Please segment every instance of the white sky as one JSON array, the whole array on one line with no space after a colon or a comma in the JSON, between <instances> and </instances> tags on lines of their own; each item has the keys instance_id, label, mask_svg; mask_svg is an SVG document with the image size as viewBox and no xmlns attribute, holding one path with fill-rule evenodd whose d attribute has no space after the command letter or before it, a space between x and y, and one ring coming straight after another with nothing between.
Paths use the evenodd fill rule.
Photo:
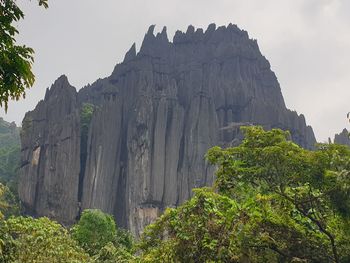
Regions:
<instances>
[{"instance_id":1,"label":"white sky","mask_svg":"<svg viewBox=\"0 0 350 263\"><path fill-rule=\"evenodd\" d=\"M26 111L33 109L39 100L44 97L45 91L61 74L66 74L71 84L79 89L85 85L110 74L116 64L121 62L127 50L135 41L138 49L150 24L157 24L156 31L160 31L163 26L167 26L170 40L177 29L186 30L189 24L206 29L209 23L214 22L218 25L227 25L231 22L248 31L251 38L257 39L262 52L270 62L278 78L288 108L304 114L308 124L312 126L318 140L323 141L348 126L346 114L350 109L349 101L350 95L350 0L171 0L49 0L50 7L46 10L37 6L37 1L17 0L26 15L24 20L19 24L20 35L18 41L33 48L36 52L34 70L37 79L34 87L28 91L26 99L10 103L8 113L0 112L0 116L9 121L15 121L20 124Z\"/></svg>"}]
</instances>

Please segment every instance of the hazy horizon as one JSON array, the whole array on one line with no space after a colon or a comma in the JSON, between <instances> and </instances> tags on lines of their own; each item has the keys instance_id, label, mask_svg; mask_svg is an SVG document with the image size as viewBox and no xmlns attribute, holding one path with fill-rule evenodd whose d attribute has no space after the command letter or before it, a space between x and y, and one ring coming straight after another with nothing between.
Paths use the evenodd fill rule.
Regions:
<instances>
[{"instance_id":1,"label":"hazy horizon","mask_svg":"<svg viewBox=\"0 0 350 263\"><path fill-rule=\"evenodd\" d=\"M34 73L36 74L36 82L33 88L27 91L27 97L17 102L10 102L7 115L1 109L0 116L9 121L14 121L19 124L28 110L32 110L44 96L46 89L62 74L67 75L70 83L78 89L110 74L116 64L122 62L126 52L135 41L138 51L145 33L151 24L156 24L156 32L160 32L163 26L167 26L169 40L176 30L186 31L188 24L205 29L211 22L219 26L234 23L249 33L250 38L257 39L262 54L270 61L271 67L278 78L287 107L305 116L307 124L312 126L318 141L324 141L348 126L346 114L349 110L347 98L350 97L350 91L347 87L350 82L350 36L349 32L350 28L350 2L345 0L291 0L280 2L269 0L263 2L258 0L251 1L221 0L215 2L207 0L176 1L152 0L146 2L141 0L127 2L112 0L106 0L99 4L92 0L60 1L49 1L49 9L40 8L35 1L18 0L26 16L18 25L19 33L18 42L32 47L35 51Z\"/></svg>"}]
</instances>

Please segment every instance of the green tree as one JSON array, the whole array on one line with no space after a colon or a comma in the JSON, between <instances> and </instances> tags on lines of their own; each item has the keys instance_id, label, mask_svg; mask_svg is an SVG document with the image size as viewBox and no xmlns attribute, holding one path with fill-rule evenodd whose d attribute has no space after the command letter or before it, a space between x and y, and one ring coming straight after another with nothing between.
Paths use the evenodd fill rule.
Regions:
<instances>
[{"instance_id":1,"label":"green tree","mask_svg":"<svg viewBox=\"0 0 350 263\"><path fill-rule=\"evenodd\" d=\"M85 165L87 156L87 149L88 133L93 113L95 109L95 105L88 103L83 103L83 104L80 111L80 117L81 137L80 151L81 153L81 167L83 167L81 173L81 177L83 174L85 169Z\"/></svg>"},{"instance_id":2,"label":"green tree","mask_svg":"<svg viewBox=\"0 0 350 263\"><path fill-rule=\"evenodd\" d=\"M335 145L319 145L317 151L309 151L301 148L289 140L289 133L276 129L266 132L260 127L244 127L245 139L239 147L223 149L215 147L208 152L207 157L210 163L218 166L216 181L213 188L196 190L193 198L177 209L170 209L153 224L146 229L139 245L141 252L141 261L148 262L217 262L350 262L350 149L346 147Z\"/></svg>"},{"instance_id":3,"label":"green tree","mask_svg":"<svg viewBox=\"0 0 350 263\"><path fill-rule=\"evenodd\" d=\"M113 217L97 209L88 209L84 210L79 221L72 229L72 236L90 255L94 255L98 254L101 249L110 242L114 241L116 234L116 226Z\"/></svg>"},{"instance_id":4,"label":"green tree","mask_svg":"<svg viewBox=\"0 0 350 263\"><path fill-rule=\"evenodd\" d=\"M20 145L19 128L13 123L9 123L0 118L0 182L9 186L14 193L17 193L17 187L18 171L20 164Z\"/></svg>"},{"instance_id":5,"label":"green tree","mask_svg":"<svg viewBox=\"0 0 350 263\"><path fill-rule=\"evenodd\" d=\"M0 220L3 220L5 211L8 209L9 205L6 200L6 199L5 195L6 197L7 187L0 183Z\"/></svg>"},{"instance_id":6,"label":"green tree","mask_svg":"<svg viewBox=\"0 0 350 263\"><path fill-rule=\"evenodd\" d=\"M101 248L98 254L94 255L93 258L94 262L101 263L116 263L114 262L122 263L135 262L136 258L137 257L133 256L132 252L128 250L124 247L119 245L116 245L110 242L105 245L105 246Z\"/></svg>"},{"instance_id":7,"label":"green tree","mask_svg":"<svg viewBox=\"0 0 350 263\"><path fill-rule=\"evenodd\" d=\"M91 260L84 250L78 246L77 242L70 237L67 231L60 225L44 217L43 218L35 219L28 217L12 217L1 224L0 231L1 236L0 241L0 262L27 262L48 263L46 262L58 263L65 262L70 263L91 262Z\"/></svg>"},{"instance_id":8,"label":"green tree","mask_svg":"<svg viewBox=\"0 0 350 263\"><path fill-rule=\"evenodd\" d=\"M93 261L98 263L131 262L135 260L134 253L134 242L133 238L129 232L125 230L117 228L113 217L96 209L89 209L83 211L81 218L77 224L72 229L72 236L92 257Z\"/></svg>"},{"instance_id":9,"label":"green tree","mask_svg":"<svg viewBox=\"0 0 350 263\"><path fill-rule=\"evenodd\" d=\"M25 96L25 89L29 88L33 85L35 78L32 69L32 64L34 60L33 56L34 52L33 49L24 45L16 45L16 41L15 37L19 33L14 24L24 18L24 14L17 4L15 0L0 0L0 107L4 106L6 111L8 107L8 100L13 99L18 100L20 97ZM39 5L48 8L47 0L39 0Z\"/></svg>"},{"instance_id":10,"label":"green tree","mask_svg":"<svg viewBox=\"0 0 350 263\"><path fill-rule=\"evenodd\" d=\"M93 104L87 103L83 103L82 107L81 108L80 114L81 130L81 136L87 139L88 135L88 132L90 124L95 107Z\"/></svg>"},{"instance_id":11,"label":"green tree","mask_svg":"<svg viewBox=\"0 0 350 263\"><path fill-rule=\"evenodd\" d=\"M350 151L348 147L331 144L318 145L318 151L309 151L301 148L292 142L287 140L289 133L277 129L266 132L260 127L244 128L246 138L239 147L224 150L217 148L212 149L208 155L210 161L220 166L217 174L218 178L216 184L220 192L238 200L240 195L244 193L246 186L270 199L276 212L285 215L283 220L291 220L289 226L293 232L301 228L305 232L304 240L313 239L307 242L315 245L311 248L323 247L322 252L305 251L300 257L304 257L308 260L323 261L332 260L336 262L349 260L349 247L344 247L345 243L350 241L347 237L350 233L349 223L350 209L349 175L350 167ZM300 246L292 250L290 245L285 251L278 244L273 244L285 257L290 258L297 254L297 250L302 251L305 246ZM286 239L287 243L295 245L295 241Z\"/></svg>"},{"instance_id":12,"label":"green tree","mask_svg":"<svg viewBox=\"0 0 350 263\"><path fill-rule=\"evenodd\" d=\"M12 192L7 186L0 183L0 220L6 218L11 217L9 216L19 215L20 208L19 203L16 197Z\"/></svg>"},{"instance_id":13,"label":"green tree","mask_svg":"<svg viewBox=\"0 0 350 263\"><path fill-rule=\"evenodd\" d=\"M131 252L134 250L135 242L134 238L131 233L127 230L121 228L117 228L114 242L115 246L121 247L125 249L127 251Z\"/></svg>"},{"instance_id":14,"label":"green tree","mask_svg":"<svg viewBox=\"0 0 350 263\"><path fill-rule=\"evenodd\" d=\"M138 245L143 253L139 260L142 262L234 262L237 257L233 248L232 238L236 228L242 227L241 222L237 223L236 215L240 213L238 205L235 201L225 196L217 194L210 189L194 189L195 194L193 198L177 209L167 209L163 215L153 224L147 227Z\"/></svg>"}]
</instances>

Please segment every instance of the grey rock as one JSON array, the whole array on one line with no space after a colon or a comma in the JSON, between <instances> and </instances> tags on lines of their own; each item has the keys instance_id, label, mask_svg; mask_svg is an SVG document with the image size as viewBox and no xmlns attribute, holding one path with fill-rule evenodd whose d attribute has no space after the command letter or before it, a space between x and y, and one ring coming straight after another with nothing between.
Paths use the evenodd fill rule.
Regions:
<instances>
[{"instance_id":1,"label":"grey rock","mask_svg":"<svg viewBox=\"0 0 350 263\"><path fill-rule=\"evenodd\" d=\"M135 58L136 58L136 45L135 42L126 54L123 62L126 63L130 61Z\"/></svg>"},{"instance_id":2,"label":"grey rock","mask_svg":"<svg viewBox=\"0 0 350 263\"><path fill-rule=\"evenodd\" d=\"M172 42L168 40L165 28L155 36L154 25L150 27L137 54L133 45L122 63L116 66L111 76L84 87L77 96L73 90L69 96L64 94L53 96L51 89L46 99L37 106L36 110L27 114L24 121L43 118L47 120L41 124L35 121L31 129L22 136L23 151L22 158L29 163L22 168L21 197L29 211L37 215L48 215L54 213L57 219L71 221L76 214L72 212L81 201L81 208L99 208L115 216L119 225L130 229L136 234L140 233L145 225L151 222L168 206L177 206L192 196L191 188L213 184L215 169L207 164L204 156L208 149L215 145L236 145L242 137L238 127L243 124L261 125L268 129L279 128L290 130L293 141L304 147L312 149L316 141L311 127L307 126L304 117L286 108L279 84L267 60L260 52L256 40L251 40L246 32L231 24L227 27L221 27L211 24L206 31L189 26L186 32L177 31ZM80 184L77 178L79 164L79 109L84 102L94 103L96 107L90 126L87 148L87 158ZM57 127L68 129L72 137L68 149L63 147L53 151L35 147L45 145L38 137L51 138L50 145L61 137ZM71 157L69 161L55 165L66 172L44 172L48 163L52 163L51 153L61 156L68 150ZM64 185L69 181L69 189L60 189L55 192L51 184L43 185L48 181ZM52 206L46 200L54 197L65 205ZM82 194L81 199L75 196L79 187ZM55 112L47 110L56 107ZM67 87L62 93L72 89Z\"/></svg>"},{"instance_id":3,"label":"grey rock","mask_svg":"<svg viewBox=\"0 0 350 263\"><path fill-rule=\"evenodd\" d=\"M342 132L338 134L335 135L334 139L334 143L344 145L350 146L350 143L349 132L345 127Z\"/></svg>"},{"instance_id":4,"label":"grey rock","mask_svg":"<svg viewBox=\"0 0 350 263\"><path fill-rule=\"evenodd\" d=\"M22 124L21 139L21 158L22 166L20 172L19 189L19 196L27 212L36 216L47 216L60 222L67 225L71 224L75 221L78 214L78 191L80 164L80 122L77 104L77 94L75 88L72 87L65 76L61 76L46 93L44 100L39 102L34 110L26 114Z\"/></svg>"}]
</instances>

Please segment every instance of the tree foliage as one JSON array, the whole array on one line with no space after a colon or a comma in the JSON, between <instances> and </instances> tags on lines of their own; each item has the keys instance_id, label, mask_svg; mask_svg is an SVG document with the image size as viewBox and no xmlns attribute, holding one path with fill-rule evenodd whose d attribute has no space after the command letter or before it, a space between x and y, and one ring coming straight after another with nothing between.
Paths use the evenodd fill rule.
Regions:
<instances>
[{"instance_id":1,"label":"tree foliage","mask_svg":"<svg viewBox=\"0 0 350 263\"><path fill-rule=\"evenodd\" d=\"M133 239L128 232L117 228L113 217L98 210L85 210L79 221L69 233L62 227L46 218L37 219L18 217L12 217L1 222L0 233L0 261L11 262L96 262L100 263L125 262L293 262L350 262L350 148L332 144L320 144L316 151L305 150L289 140L289 133L276 129L266 132L260 127L244 127L245 140L237 147L224 149L215 147L208 151L207 158L210 163L217 166L216 180L213 187L194 190L194 197L177 208L168 209L157 221L146 228L136 248ZM3 215L10 205L4 194L7 188L0 188L0 209Z\"/></svg>"},{"instance_id":2,"label":"tree foliage","mask_svg":"<svg viewBox=\"0 0 350 263\"><path fill-rule=\"evenodd\" d=\"M80 111L80 116L81 136L81 146L82 164L84 167L87 154L87 147L88 133L93 113L95 109L95 105L88 103L83 103L83 104Z\"/></svg>"},{"instance_id":3,"label":"tree foliage","mask_svg":"<svg viewBox=\"0 0 350 263\"><path fill-rule=\"evenodd\" d=\"M136 262L136 257L129 250L122 246L113 244L114 243L110 242L103 247L99 250L97 254L93 256L93 258L94 262L101 263L114 263L116 262L121 263Z\"/></svg>"},{"instance_id":4,"label":"tree foliage","mask_svg":"<svg viewBox=\"0 0 350 263\"><path fill-rule=\"evenodd\" d=\"M128 231L117 228L113 217L96 209L89 209L83 211L82 215L79 221L72 229L72 236L85 250L85 251L91 255L93 262L104 263L121 262L130 262L136 258L133 256L134 250L134 242L132 237Z\"/></svg>"},{"instance_id":5,"label":"tree foliage","mask_svg":"<svg viewBox=\"0 0 350 263\"><path fill-rule=\"evenodd\" d=\"M7 218L14 215L19 215L20 207L17 198L7 186L0 183L0 220Z\"/></svg>"},{"instance_id":6,"label":"tree foliage","mask_svg":"<svg viewBox=\"0 0 350 263\"><path fill-rule=\"evenodd\" d=\"M88 133L89 126L91 121L92 117L95 107L93 104L87 103L83 103L80 113L81 129L82 137L87 137Z\"/></svg>"},{"instance_id":7,"label":"tree foliage","mask_svg":"<svg viewBox=\"0 0 350 263\"><path fill-rule=\"evenodd\" d=\"M226 149L215 147L209 151L207 157L210 163L218 165L217 178L213 188L196 190L193 198L177 209L170 209L154 224L147 228L141 240L140 247L142 253L141 258L146 262L161 262L161 258L168 262L350 262L350 149L344 146L332 145L319 145L317 151L308 151L288 140L289 133L276 129L266 132L260 127L244 127L245 138L240 146Z\"/></svg>"},{"instance_id":8,"label":"tree foliage","mask_svg":"<svg viewBox=\"0 0 350 263\"><path fill-rule=\"evenodd\" d=\"M133 262L137 259L133 254L134 244L131 235L125 230L116 230L114 221L112 217L97 210L86 210L83 215L82 219L70 232L60 225L53 221L45 217L34 219L30 217L11 217L5 220L3 215L12 205L4 197L6 187L0 185L0 262L35 262L39 263L54 262L60 262L64 263L69 262L109 263L120 262Z\"/></svg>"},{"instance_id":9,"label":"tree foliage","mask_svg":"<svg viewBox=\"0 0 350 263\"><path fill-rule=\"evenodd\" d=\"M34 50L31 48L24 45L16 45L16 41L15 37L19 33L15 26L17 22L24 18L24 14L17 4L15 0L0 0L0 107L4 106L6 111L8 107L8 100L13 99L17 100L21 97L25 97L25 90L33 85L35 78L32 69L32 64L34 60ZM39 5L48 8L47 0L39 0Z\"/></svg>"},{"instance_id":10,"label":"tree foliage","mask_svg":"<svg viewBox=\"0 0 350 263\"><path fill-rule=\"evenodd\" d=\"M72 236L90 255L94 255L98 253L100 249L109 243L114 241L116 234L116 226L113 217L97 209L88 209L84 210L79 221L72 229Z\"/></svg>"},{"instance_id":11,"label":"tree foliage","mask_svg":"<svg viewBox=\"0 0 350 263\"><path fill-rule=\"evenodd\" d=\"M240 212L237 203L228 197L217 194L210 189L195 189L195 196L190 200L180 207L176 209L167 209L165 213L153 224L146 228L141 240L139 246L143 254L141 257L141 262L228 262L236 256L232 251L231 240L236 228L240 228L235 223L235 215Z\"/></svg>"},{"instance_id":12,"label":"tree foliage","mask_svg":"<svg viewBox=\"0 0 350 263\"><path fill-rule=\"evenodd\" d=\"M69 235L67 231L60 225L44 217L43 218L35 219L28 217L12 217L1 224L0 232L1 236L0 253L0 262L30 262L45 263L50 262L54 263L63 262L77 263L82 262L90 262L90 258Z\"/></svg>"},{"instance_id":13,"label":"tree foliage","mask_svg":"<svg viewBox=\"0 0 350 263\"><path fill-rule=\"evenodd\" d=\"M0 118L0 182L9 186L14 193L17 193L17 187L18 171L20 164L20 145L19 130L14 123L9 123Z\"/></svg>"}]
</instances>

